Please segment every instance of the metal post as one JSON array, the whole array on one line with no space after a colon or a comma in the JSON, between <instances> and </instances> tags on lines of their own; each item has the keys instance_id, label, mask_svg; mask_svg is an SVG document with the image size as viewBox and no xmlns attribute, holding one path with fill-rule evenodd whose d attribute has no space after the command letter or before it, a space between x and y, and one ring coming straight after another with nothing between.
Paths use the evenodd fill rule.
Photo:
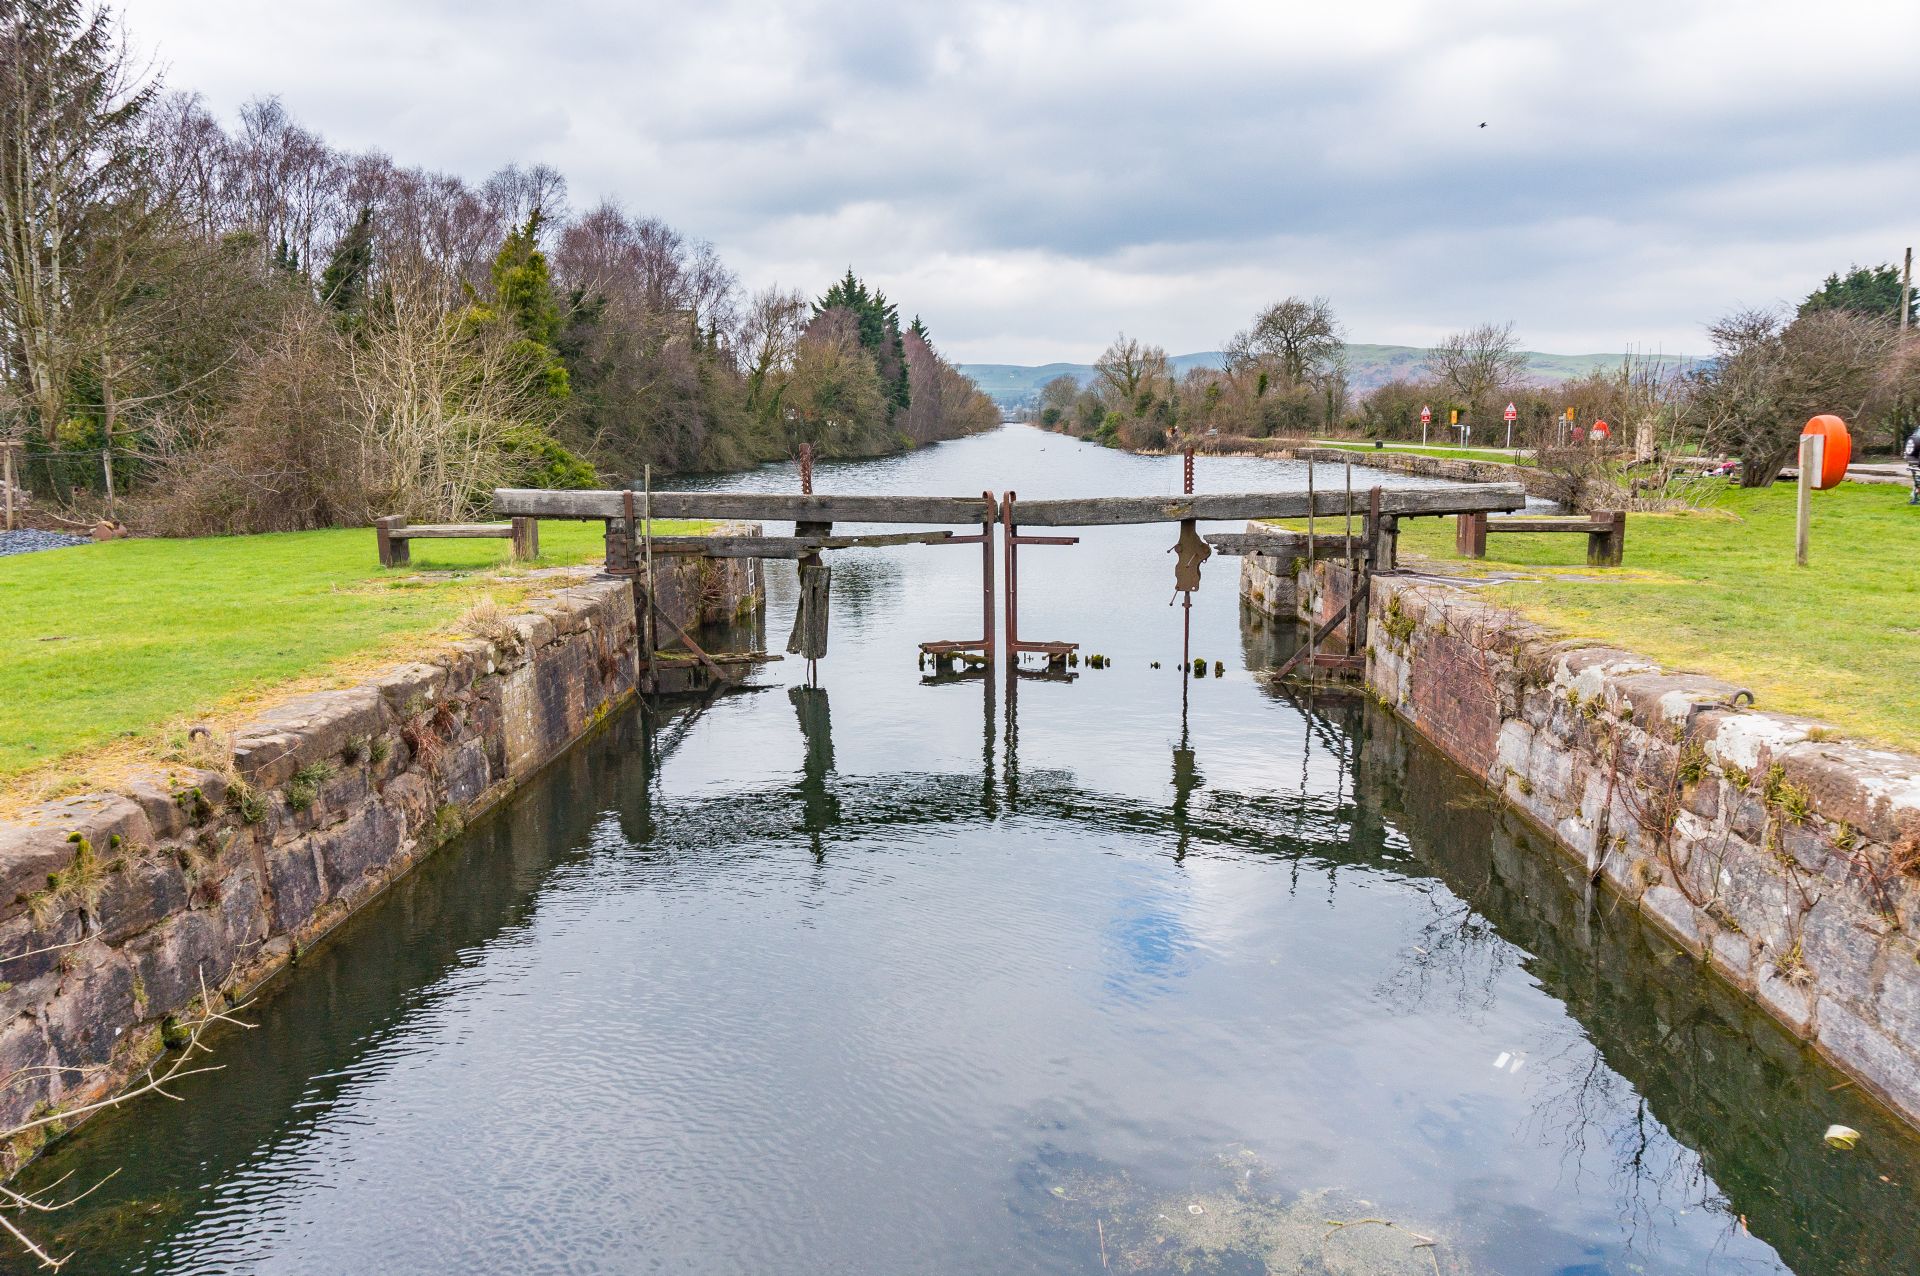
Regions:
<instances>
[{"instance_id":1,"label":"metal post","mask_svg":"<svg viewBox=\"0 0 1920 1276\"><path fill-rule=\"evenodd\" d=\"M655 582L652 548L651 523L651 469L650 464L643 469L643 550L647 604L642 636L645 655L649 663L649 679L653 678L651 664L656 650L655 605Z\"/></svg>"},{"instance_id":2,"label":"metal post","mask_svg":"<svg viewBox=\"0 0 1920 1276\"><path fill-rule=\"evenodd\" d=\"M800 446L798 459L801 490L802 494L813 494L813 445L809 442L803 442Z\"/></svg>"},{"instance_id":3,"label":"metal post","mask_svg":"<svg viewBox=\"0 0 1920 1276\"><path fill-rule=\"evenodd\" d=\"M993 558L994 544L993 494L989 491L983 491L983 503L987 511L981 525L983 628L983 652L990 665L996 658L996 637Z\"/></svg>"},{"instance_id":4,"label":"metal post","mask_svg":"<svg viewBox=\"0 0 1920 1276\"><path fill-rule=\"evenodd\" d=\"M1192 593L1188 591L1183 594L1183 655L1182 659L1183 681L1191 676L1190 640ZM1183 490L1186 495L1192 495L1194 490L1194 447L1189 443L1183 450Z\"/></svg>"},{"instance_id":5,"label":"metal post","mask_svg":"<svg viewBox=\"0 0 1920 1276\"><path fill-rule=\"evenodd\" d=\"M1013 507L1016 493L1010 491L1002 495L1002 533L1004 544L1005 613L1006 645L1010 669L1017 667L1019 658L1017 558L1017 531L1014 521Z\"/></svg>"}]
</instances>

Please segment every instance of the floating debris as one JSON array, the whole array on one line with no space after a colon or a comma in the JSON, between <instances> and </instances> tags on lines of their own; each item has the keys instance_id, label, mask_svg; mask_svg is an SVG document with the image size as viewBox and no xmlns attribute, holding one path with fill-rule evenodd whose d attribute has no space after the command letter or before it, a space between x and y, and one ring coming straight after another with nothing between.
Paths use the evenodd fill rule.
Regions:
<instances>
[{"instance_id":1,"label":"floating debris","mask_svg":"<svg viewBox=\"0 0 1920 1276\"><path fill-rule=\"evenodd\" d=\"M1841 1150L1853 1150L1858 1144L1862 1136L1859 1131L1851 1127L1839 1124L1834 1124L1829 1126L1824 1135L1824 1140L1829 1146Z\"/></svg>"},{"instance_id":2,"label":"floating debris","mask_svg":"<svg viewBox=\"0 0 1920 1276\"><path fill-rule=\"evenodd\" d=\"M1471 1270L1436 1230L1385 1216L1377 1203L1331 1190L1276 1195L1273 1170L1251 1151L1235 1148L1201 1169L1193 1186L1166 1195L1137 1182L1122 1169L1081 1158L1048 1159L1034 1169L1046 1184L1041 1208L1053 1232L1097 1251L1106 1271L1148 1273L1232 1271L1349 1276L1466 1276Z\"/></svg>"}]
</instances>

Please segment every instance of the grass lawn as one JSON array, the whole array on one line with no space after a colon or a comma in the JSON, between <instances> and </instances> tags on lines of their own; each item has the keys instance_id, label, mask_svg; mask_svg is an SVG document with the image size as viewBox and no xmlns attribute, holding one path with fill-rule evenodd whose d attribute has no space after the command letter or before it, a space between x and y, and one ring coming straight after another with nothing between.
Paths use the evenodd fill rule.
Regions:
<instances>
[{"instance_id":1,"label":"grass lawn","mask_svg":"<svg viewBox=\"0 0 1920 1276\"><path fill-rule=\"evenodd\" d=\"M1388 443L1382 448L1376 449L1371 443L1315 440L1313 445L1337 450L1371 454L1379 452L1399 452L1431 457L1476 461L1487 461L1529 466L1534 464L1532 453L1491 448L1468 448Z\"/></svg>"},{"instance_id":2,"label":"grass lawn","mask_svg":"<svg viewBox=\"0 0 1920 1276\"><path fill-rule=\"evenodd\" d=\"M1849 484L1814 496L1809 568L1793 563L1795 487L1783 482L1766 489L1726 489L1702 512L1629 515L1624 569L1587 569L1584 535L1489 535L1487 561L1472 564L1453 555L1453 519L1416 519L1402 522L1401 548L1476 573L1522 571L1524 578L1492 587L1490 596L1570 635L1594 638L1644 654L1671 667L1710 674L1752 689L1761 708L1825 720L1857 738L1920 752L1920 507L1907 507L1905 486Z\"/></svg>"},{"instance_id":3,"label":"grass lawn","mask_svg":"<svg viewBox=\"0 0 1920 1276\"><path fill-rule=\"evenodd\" d=\"M503 540L423 540L413 542L411 568L380 569L371 529L341 529L316 532L177 540L129 540L0 558L0 797L33 797L54 762L121 742L137 750L163 745L167 728L188 715L229 716L271 693L349 675L402 653L403 637L444 629L485 593L504 604L525 594ZM605 551L600 523L543 522L539 566L598 560ZM657 534L698 532L708 524L655 522Z\"/></svg>"}]
</instances>

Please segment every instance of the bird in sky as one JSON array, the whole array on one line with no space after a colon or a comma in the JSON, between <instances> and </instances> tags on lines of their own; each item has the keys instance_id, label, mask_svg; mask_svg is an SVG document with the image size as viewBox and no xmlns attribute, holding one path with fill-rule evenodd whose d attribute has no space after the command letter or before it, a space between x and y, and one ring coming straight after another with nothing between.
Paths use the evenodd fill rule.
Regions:
<instances>
[{"instance_id":1,"label":"bird in sky","mask_svg":"<svg viewBox=\"0 0 1920 1276\"><path fill-rule=\"evenodd\" d=\"M1482 122L1477 126L1481 129L1485 129L1487 126L1487 122Z\"/></svg>"}]
</instances>

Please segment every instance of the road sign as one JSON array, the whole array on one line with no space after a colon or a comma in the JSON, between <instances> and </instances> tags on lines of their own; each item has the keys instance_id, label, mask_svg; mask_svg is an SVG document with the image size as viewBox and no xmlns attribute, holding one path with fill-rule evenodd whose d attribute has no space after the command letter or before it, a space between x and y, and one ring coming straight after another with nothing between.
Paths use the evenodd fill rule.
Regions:
<instances>
[{"instance_id":1,"label":"road sign","mask_svg":"<svg viewBox=\"0 0 1920 1276\"><path fill-rule=\"evenodd\" d=\"M1424 406L1421 410L1420 415L1423 424L1430 422L1432 418L1432 411L1430 406Z\"/></svg>"},{"instance_id":2,"label":"road sign","mask_svg":"<svg viewBox=\"0 0 1920 1276\"><path fill-rule=\"evenodd\" d=\"M1504 419L1508 422L1512 422L1516 420L1518 415L1515 403L1510 402L1506 407L1504 413Z\"/></svg>"}]
</instances>

